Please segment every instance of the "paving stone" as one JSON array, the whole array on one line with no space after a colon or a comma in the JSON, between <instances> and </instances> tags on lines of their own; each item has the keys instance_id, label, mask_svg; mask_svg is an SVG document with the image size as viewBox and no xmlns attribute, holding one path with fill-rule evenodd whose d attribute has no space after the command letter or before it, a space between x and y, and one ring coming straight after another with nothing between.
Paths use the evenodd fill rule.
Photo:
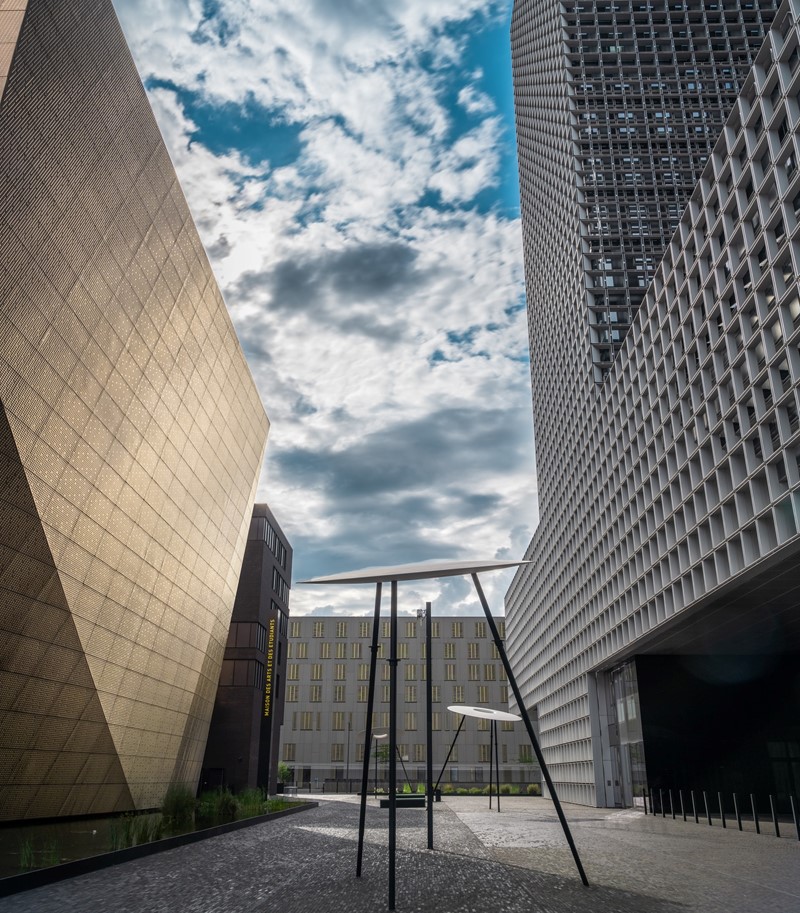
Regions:
<instances>
[{"instance_id":1,"label":"paving stone","mask_svg":"<svg viewBox=\"0 0 800 913\"><path fill-rule=\"evenodd\" d=\"M582 887L551 803L543 799L507 799L500 813L489 811L486 797L457 797L435 805L434 851L427 850L426 812L422 809L398 810L396 904L397 913L724 913L796 913L800 910L800 844L796 840L706 827L631 812L565 807L591 886ZM3 913L51 913L123 911L130 913L370 913L388 909L388 811L369 805L362 878L355 878L358 817L356 798L324 798L317 809L197 843L8 898L0 902Z\"/></svg>"}]
</instances>

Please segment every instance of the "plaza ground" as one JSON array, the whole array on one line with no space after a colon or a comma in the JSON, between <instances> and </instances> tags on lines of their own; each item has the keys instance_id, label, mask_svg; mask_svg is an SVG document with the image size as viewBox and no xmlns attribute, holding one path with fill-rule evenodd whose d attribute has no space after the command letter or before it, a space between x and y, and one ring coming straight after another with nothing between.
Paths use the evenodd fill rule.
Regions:
<instances>
[{"instance_id":1,"label":"plaza ground","mask_svg":"<svg viewBox=\"0 0 800 913\"><path fill-rule=\"evenodd\" d=\"M397 913L695 913L798 913L800 909L800 843L789 826L782 837L647 816L640 812L564 806L590 882L589 889L581 884L550 801L523 797L502 799L501 814L489 810L487 797L456 797L435 804L434 851L428 850L425 809L398 809ZM387 909L387 812L369 800L363 876L355 879L358 817L357 797L321 797L316 809L0 900L2 913L64 913L70 911L153 913L370 913Z\"/></svg>"}]
</instances>

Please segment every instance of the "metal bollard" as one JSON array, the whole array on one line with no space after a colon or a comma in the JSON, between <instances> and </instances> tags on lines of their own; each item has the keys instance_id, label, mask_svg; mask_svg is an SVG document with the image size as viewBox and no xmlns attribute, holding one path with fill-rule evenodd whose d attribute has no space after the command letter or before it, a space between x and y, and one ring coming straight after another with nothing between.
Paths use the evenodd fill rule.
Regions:
<instances>
[{"instance_id":1,"label":"metal bollard","mask_svg":"<svg viewBox=\"0 0 800 913\"><path fill-rule=\"evenodd\" d=\"M708 825L712 827L712 821L708 803L707 795L706 791L703 791L703 798L704 804Z\"/></svg>"},{"instance_id":2,"label":"metal bollard","mask_svg":"<svg viewBox=\"0 0 800 913\"><path fill-rule=\"evenodd\" d=\"M672 819L674 820L676 816L674 807L673 802L672 789L671 791L671 787L668 792L670 805L671 815Z\"/></svg>"},{"instance_id":3,"label":"metal bollard","mask_svg":"<svg viewBox=\"0 0 800 913\"><path fill-rule=\"evenodd\" d=\"M761 833L760 828L760 824L753 794L750 794L753 819L757 835Z\"/></svg>"},{"instance_id":4,"label":"metal bollard","mask_svg":"<svg viewBox=\"0 0 800 913\"><path fill-rule=\"evenodd\" d=\"M797 838L800 842L800 825L798 822L798 815L796 806L795 801L795 797L791 794L790 800L791 809Z\"/></svg>"},{"instance_id":5,"label":"metal bollard","mask_svg":"<svg viewBox=\"0 0 800 913\"><path fill-rule=\"evenodd\" d=\"M736 817L739 831L743 831L741 815L738 805L738 802L736 793L733 793L733 797L734 809Z\"/></svg>"},{"instance_id":6,"label":"metal bollard","mask_svg":"<svg viewBox=\"0 0 800 913\"><path fill-rule=\"evenodd\" d=\"M718 801L721 820L722 827L725 828L727 827L723 804L722 800L722 796L721 792L718 792Z\"/></svg>"},{"instance_id":7,"label":"metal bollard","mask_svg":"<svg viewBox=\"0 0 800 913\"><path fill-rule=\"evenodd\" d=\"M645 815L648 815L648 794L646 789L643 789L643 799L644 811Z\"/></svg>"},{"instance_id":8,"label":"metal bollard","mask_svg":"<svg viewBox=\"0 0 800 913\"><path fill-rule=\"evenodd\" d=\"M695 823L699 823L699 819L695 799L694 792L692 789L690 792L693 811Z\"/></svg>"},{"instance_id":9,"label":"metal bollard","mask_svg":"<svg viewBox=\"0 0 800 913\"><path fill-rule=\"evenodd\" d=\"M663 790L659 788L659 802L662 818L666 818L665 809L663 798Z\"/></svg>"},{"instance_id":10,"label":"metal bollard","mask_svg":"<svg viewBox=\"0 0 800 913\"><path fill-rule=\"evenodd\" d=\"M770 793L769 798L770 804L773 823L776 837L780 837L780 833L778 820L774 801L772 796Z\"/></svg>"},{"instance_id":11,"label":"metal bollard","mask_svg":"<svg viewBox=\"0 0 800 913\"><path fill-rule=\"evenodd\" d=\"M682 816L685 823L687 818L682 792L682 790L679 790L679 798Z\"/></svg>"}]
</instances>

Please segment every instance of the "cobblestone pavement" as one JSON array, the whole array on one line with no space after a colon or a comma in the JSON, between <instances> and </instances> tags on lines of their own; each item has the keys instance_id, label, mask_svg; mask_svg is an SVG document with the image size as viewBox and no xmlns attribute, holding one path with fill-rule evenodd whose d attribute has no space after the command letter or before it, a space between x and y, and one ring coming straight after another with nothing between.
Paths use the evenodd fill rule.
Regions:
<instances>
[{"instance_id":1,"label":"cobblestone pavement","mask_svg":"<svg viewBox=\"0 0 800 913\"><path fill-rule=\"evenodd\" d=\"M425 809L399 809L396 902L397 913L682 913L798 913L800 909L800 843L794 839L751 834L618 811L567 806L565 810L590 881L590 888L582 887L551 804L545 799L515 798L502 802L502 813L490 812L486 797L450 798L435 806L435 849L428 852ZM387 909L387 813L371 803L368 809L363 878L355 879L358 815L357 799L349 797L324 797L316 809L0 900L1 913L104 913L117 910L129 913L371 913Z\"/></svg>"}]
</instances>

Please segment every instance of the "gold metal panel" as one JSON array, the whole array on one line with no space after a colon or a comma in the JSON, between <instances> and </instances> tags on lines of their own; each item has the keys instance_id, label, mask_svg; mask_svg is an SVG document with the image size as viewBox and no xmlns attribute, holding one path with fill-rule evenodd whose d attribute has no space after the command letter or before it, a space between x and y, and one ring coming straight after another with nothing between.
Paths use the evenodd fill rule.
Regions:
<instances>
[{"instance_id":1,"label":"gold metal panel","mask_svg":"<svg viewBox=\"0 0 800 913\"><path fill-rule=\"evenodd\" d=\"M268 422L108 0L87 11L79 0L39 0L28 12L0 114L0 287L4 308L0 323L0 395L7 414L8 443L3 482L13 477L28 499L26 536L9 543L7 501L0 518L1 594L11 608L0 620L8 649L0 655L0 678L11 676L0 695L0 713L13 714L0 742L0 806L8 817L87 813L157 803L174 780L197 782L268 426ZM109 74L125 87L131 109L121 111L116 91ZM90 99L81 89L88 79L96 87ZM66 750L79 752L70 762L59 763Z\"/></svg>"}]
</instances>

